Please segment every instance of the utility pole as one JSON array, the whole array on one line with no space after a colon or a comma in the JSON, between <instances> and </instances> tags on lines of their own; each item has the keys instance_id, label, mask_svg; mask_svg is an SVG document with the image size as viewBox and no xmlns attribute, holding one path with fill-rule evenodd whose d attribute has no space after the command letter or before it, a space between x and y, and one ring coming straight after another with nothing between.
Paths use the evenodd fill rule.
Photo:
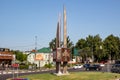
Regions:
<instances>
[{"instance_id":1,"label":"utility pole","mask_svg":"<svg viewBox=\"0 0 120 80\"><path fill-rule=\"evenodd\" d=\"M35 56L37 53L37 36L35 36ZM39 61L39 70L40 68L40 59Z\"/></svg>"}]
</instances>

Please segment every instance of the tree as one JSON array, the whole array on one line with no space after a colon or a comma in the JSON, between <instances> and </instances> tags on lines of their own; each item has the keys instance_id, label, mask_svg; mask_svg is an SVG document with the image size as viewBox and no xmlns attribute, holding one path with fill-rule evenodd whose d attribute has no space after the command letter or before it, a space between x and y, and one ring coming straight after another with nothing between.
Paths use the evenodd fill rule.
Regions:
<instances>
[{"instance_id":1,"label":"tree","mask_svg":"<svg viewBox=\"0 0 120 80\"><path fill-rule=\"evenodd\" d=\"M67 40L67 48L71 48L70 49L73 47L73 43L70 39L68 35Z\"/></svg>"},{"instance_id":2,"label":"tree","mask_svg":"<svg viewBox=\"0 0 120 80\"><path fill-rule=\"evenodd\" d=\"M99 48L103 47L102 39L101 39L99 35L94 35L96 36L88 35L90 36L86 37L86 39L82 39L78 40L78 42L76 44L76 48L82 51L81 53L80 53L82 57L86 56L87 57L91 57L96 61L97 61L101 59L102 59L103 51L103 50Z\"/></svg>"},{"instance_id":3,"label":"tree","mask_svg":"<svg viewBox=\"0 0 120 80\"><path fill-rule=\"evenodd\" d=\"M86 39L82 39L78 40L78 41L75 46L78 50L80 55L81 56L83 60L87 60L88 57L91 57L92 53L91 55L91 49L92 45L91 47L92 43L92 39L91 41L92 36L89 35Z\"/></svg>"},{"instance_id":4,"label":"tree","mask_svg":"<svg viewBox=\"0 0 120 80\"><path fill-rule=\"evenodd\" d=\"M51 49L55 49L56 47L56 38L54 38L54 40L53 38L51 42L49 42L49 46Z\"/></svg>"},{"instance_id":5,"label":"tree","mask_svg":"<svg viewBox=\"0 0 120 80\"><path fill-rule=\"evenodd\" d=\"M93 60L94 61L95 56L94 58L95 45L94 36L90 35L87 37L86 38L86 48L87 46L90 51L90 53L89 53L91 57Z\"/></svg>"},{"instance_id":6,"label":"tree","mask_svg":"<svg viewBox=\"0 0 120 80\"><path fill-rule=\"evenodd\" d=\"M78 51L80 56L81 56L83 61L87 59L88 55L87 53L89 50L89 49L86 45L86 40L82 38L83 39L78 40L78 41L75 46L75 47Z\"/></svg>"},{"instance_id":7,"label":"tree","mask_svg":"<svg viewBox=\"0 0 120 80\"><path fill-rule=\"evenodd\" d=\"M102 39L99 35L95 35L95 36L90 35L87 37L85 38L87 39L82 39L78 40L78 41L75 46L79 51L80 49L80 57L81 55L84 59L86 55L87 57L91 56L91 57L93 56L94 61L108 60L109 59L113 60L120 59L120 38L111 34L112 35L110 35L103 40Z\"/></svg>"},{"instance_id":8,"label":"tree","mask_svg":"<svg viewBox=\"0 0 120 80\"><path fill-rule=\"evenodd\" d=\"M79 41L77 42L75 47L78 49L82 49L86 47L86 40L84 39L79 39L81 40L77 40Z\"/></svg>"},{"instance_id":9,"label":"tree","mask_svg":"<svg viewBox=\"0 0 120 80\"><path fill-rule=\"evenodd\" d=\"M117 37L111 34L112 35L110 35L106 38L105 38L104 42L104 46L109 59L112 60L119 59L120 57L119 58L120 53L119 46L120 46L120 42L119 37Z\"/></svg>"},{"instance_id":10,"label":"tree","mask_svg":"<svg viewBox=\"0 0 120 80\"><path fill-rule=\"evenodd\" d=\"M97 36L94 36L94 41L93 39L94 43L94 56L96 60L97 61L101 60L104 55L103 52L103 44L102 40L99 35L95 35Z\"/></svg>"},{"instance_id":11,"label":"tree","mask_svg":"<svg viewBox=\"0 0 120 80\"><path fill-rule=\"evenodd\" d=\"M22 62L27 60L27 54L22 54L24 53L17 50L16 51L12 51L13 53L14 54L15 54L17 60Z\"/></svg>"}]
</instances>

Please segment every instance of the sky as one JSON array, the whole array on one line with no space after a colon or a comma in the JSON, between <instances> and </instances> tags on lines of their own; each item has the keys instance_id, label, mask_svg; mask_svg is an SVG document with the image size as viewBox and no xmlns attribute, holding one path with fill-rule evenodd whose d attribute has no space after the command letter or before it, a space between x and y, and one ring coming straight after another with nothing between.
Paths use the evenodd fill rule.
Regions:
<instances>
[{"instance_id":1,"label":"sky","mask_svg":"<svg viewBox=\"0 0 120 80\"><path fill-rule=\"evenodd\" d=\"M89 34L94 36L98 34L99 34L102 39L105 39L108 35L112 34L116 36L120 37L120 0L0 0L0 47L3 48L9 48L15 50L20 50L25 51L30 50L35 48L35 42L37 42L37 48L39 49L43 47L48 47L51 40L55 38L56 34L57 25L59 14L60 12L61 16L61 24L63 28L63 4L66 8L67 20L67 34L73 42L75 45L77 41L82 38L86 38ZM37 36L37 38L34 37Z\"/></svg>"}]
</instances>

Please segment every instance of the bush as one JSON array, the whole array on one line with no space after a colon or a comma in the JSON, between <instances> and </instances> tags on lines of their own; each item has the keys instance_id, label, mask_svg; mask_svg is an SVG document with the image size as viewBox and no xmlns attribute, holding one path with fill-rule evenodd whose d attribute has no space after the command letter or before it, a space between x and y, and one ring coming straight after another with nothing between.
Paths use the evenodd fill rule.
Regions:
<instances>
[{"instance_id":1,"label":"bush","mask_svg":"<svg viewBox=\"0 0 120 80\"><path fill-rule=\"evenodd\" d=\"M28 69L29 65L20 65L20 67L18 68L23 69Z\"/></svg>"},{"instance_id":2,"label":"bush","mask_svg":"<svg viewBox=\"0 0 120 80\"><path fill-rule=\"evenodd\" d=\"M45 64L44 67L47 68L52 68L52 64Z\"/></svg>"}]
</instances>

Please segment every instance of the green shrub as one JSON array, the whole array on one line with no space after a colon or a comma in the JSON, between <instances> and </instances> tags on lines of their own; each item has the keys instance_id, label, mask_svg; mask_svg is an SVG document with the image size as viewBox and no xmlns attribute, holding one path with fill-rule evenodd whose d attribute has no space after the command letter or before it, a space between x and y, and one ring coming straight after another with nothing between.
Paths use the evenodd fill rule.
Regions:
<instances>
[{"instance_id":1,"label":"green shrub","mask_svg":"<svg viewBox=\"0 0 120 80\"><path fill-rule=\"evenodd\" d=\"M18 68L23 69L28 69L29 66L27 65L20 65L20 67Z\"/></svg>"},{"instance_id":2,"label":"green shrub","mask_svg":"<svg viewBox=\"0 0 120 80\"><path fill-rule=\"evenodd\" d=\"M52 64L45 64L44 67L47 68L52 68Z\"/></svg>"}]
</instances>

